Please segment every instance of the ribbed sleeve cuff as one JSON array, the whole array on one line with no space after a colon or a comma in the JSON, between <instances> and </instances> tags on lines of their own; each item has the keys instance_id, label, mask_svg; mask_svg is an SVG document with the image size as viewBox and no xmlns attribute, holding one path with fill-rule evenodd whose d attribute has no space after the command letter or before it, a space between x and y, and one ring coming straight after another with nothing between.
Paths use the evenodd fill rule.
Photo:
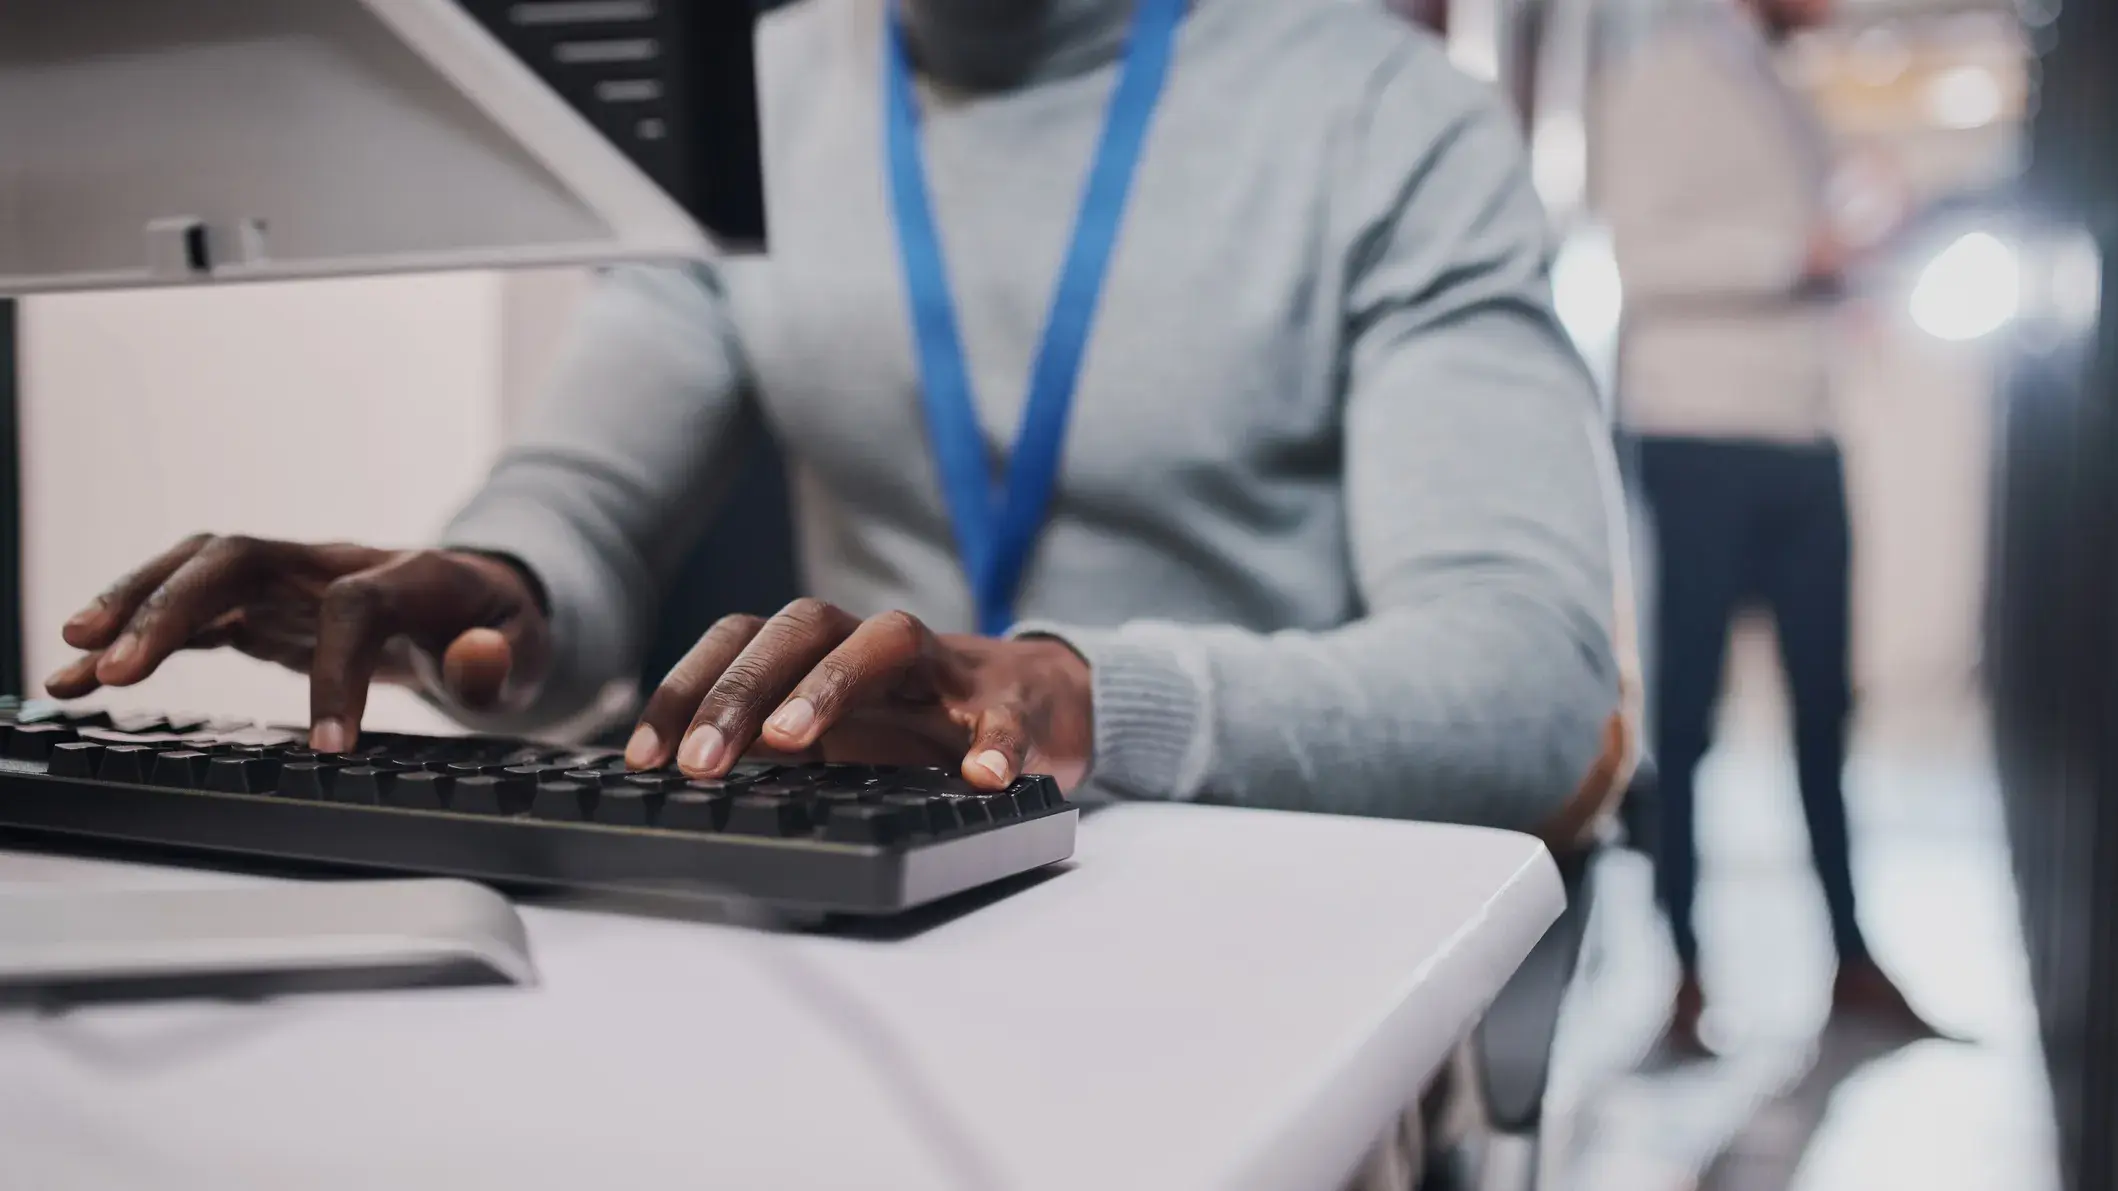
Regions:
<instances>
[{"instance_id":1,"label":"ribbed sleeve cuff","mask_svg":"<svg viewBox=\"0 0 2118 1191\"><path fill-rule=\"evenodd\" d=\"M1133 798L1188 799L1197 795L1211 764L1211 678L1202 655L1145 628L1091 629L1032 622L1016 626L1010 637L1039 636L1060 640L1085 658L1091 667L1095 751L1089 780L1112 793Z\"/></svg>"}]
</instances>

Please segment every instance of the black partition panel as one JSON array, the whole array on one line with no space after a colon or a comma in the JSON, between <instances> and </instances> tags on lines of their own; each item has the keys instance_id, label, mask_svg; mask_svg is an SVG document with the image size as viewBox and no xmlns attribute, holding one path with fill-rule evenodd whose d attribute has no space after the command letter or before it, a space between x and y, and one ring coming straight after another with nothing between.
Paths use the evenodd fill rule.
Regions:
<instances>
[{"instance_id":1,"label":"black partition panel","mask_svg":"<svg viewBox=\"0 0 2118 1191\"><path fill-rule=\"evenodd\" d=\"M2087 231L2103 261L2106 299L2097 325L2055 349L2026 344L2011 363L2001 414L1990 631L1997 737L2030 966L2051 1080L2068 1186L2078 1191L2118 1191L2118 948L2118 308L2107 281L2118 267L2118 81L2107 65L2118 50L2118 8L2098 0L2069 0L2058 21L2037 30L2046 50L2027 197L2035 218Z\"/></svg>"},{"instance_id":2,"label":"black partition panel","mask_svg":"<svg viewBox=\"0 0 2118 1191\"><path fill-rule=\"evenodd\" d=\"M16 312L15 303L0 297L0 693L24 692L22 637L22 589L21 584L19 450L17 407L18 384Z\"/></svg>"},{"instance_id":3,"label":"black partition panel","mask_svg":"<svg viewBox=\"0 0 2118 1191\"><path fill-rule=\"evenodd\" d=\"M763 5L747 0L461 0L465 9L727 246L761 245L765 237L752 28Z\"/></svg>"}]
</instances>

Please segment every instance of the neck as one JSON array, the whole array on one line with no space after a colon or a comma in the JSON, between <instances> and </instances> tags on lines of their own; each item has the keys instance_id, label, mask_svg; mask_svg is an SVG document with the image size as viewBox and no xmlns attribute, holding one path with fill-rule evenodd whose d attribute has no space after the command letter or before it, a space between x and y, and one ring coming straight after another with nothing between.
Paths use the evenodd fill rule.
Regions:
<instances>
[{"instance_id":1,"label":"neck","mask_svg":"<svg viewBox=\"0 0 2118 1191\"><path fill-rule=\"evenodd\" d=\"M942 84L977 91L997 91L1084 73L1115 59L1123 49L1134 0L901 0L908 49L919 70Z\"/></svg>"}]
</instances>

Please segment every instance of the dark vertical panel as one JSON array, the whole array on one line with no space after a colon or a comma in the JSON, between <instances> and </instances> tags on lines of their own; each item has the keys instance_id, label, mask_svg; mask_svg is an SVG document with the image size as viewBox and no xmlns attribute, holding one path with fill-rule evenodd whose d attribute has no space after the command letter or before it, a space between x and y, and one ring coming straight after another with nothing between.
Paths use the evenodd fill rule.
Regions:
<instances>
[{"instance_id":1,"label":"dark vertical panel","mask_svg":"<svg viewBox=\"0 0 2118 1191\"><path fill-rule=\"evenodd\" d=\"M0 298L0 693L22 693L25 689L23 672L20 528L19 439L17 431L18 370L16 356L16 310L13 302Z\"/></svg>"},{"instance_id":2,"label":"dark vertical panel","mask_svg":"<svg viewBox=\"0 0 2118 1191\"><path fill-rule=\"evenodd\" d=\"M2118 749L2118 304L2107 300L2098 326L2077 345L2015 360L2003 404L1991 622L1996 728L2032 976L2050 1073L2067 1183L2078 1191L2118 1189L2118 1157L2110 1125L2118 1116ZM2026 197L2036 215L2094 232L2107 279L2118 262L2118 79L2107 66L2118 47L2118 8L2098 0L2070 0L2055 26L2040 31L2046 49Z\"/></svg>"},{"instance_id":3,"label":"dark vertical panel","mask_svg":"<svg viewBox=\"0 0 2118 1191\"><path fill-rule=\"evenodd\" d=\"M568 4L515 0L462 0L468 11L701 223L731 245L761 245L765 234L758 130L753 26L761 6L750 0L664 0L618 14L607 11L568 12ZM651 57L610 59L593 50L641 42L653 44ZM652 97L641 98L640 87L652 88Z\"/></svg>"}]
</instances>

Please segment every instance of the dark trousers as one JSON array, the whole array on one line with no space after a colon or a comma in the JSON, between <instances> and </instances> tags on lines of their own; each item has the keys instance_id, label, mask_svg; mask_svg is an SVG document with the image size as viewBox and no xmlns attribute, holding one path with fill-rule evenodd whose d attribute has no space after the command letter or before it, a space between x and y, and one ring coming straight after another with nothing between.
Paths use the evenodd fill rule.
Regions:
<instances>
[{"instance_id":1,"label":"dark trousers","mask_svg":"<svg viewBox=\"0 0 2118 1191\"><path fill-rule=\"evenodd\" d=\"M1687 973L1697 971L1697 941L1692 918L1698 866L1694 813L1696 768L1709 747L1732 617L1742 604L1759 601L1772 613L1791 697L1801 803L1840 958L1863 958L1867 948L1857 926L1842 778L1851 701L1849 645L1850 537L1842 464L1837 448L1648 437L1638 442L1639 481L1656 522L1659 558L1653 711L1660 809L1656 846L1657 893L1669 918L1680 959Z\"/></svg>"}]
</instances>

